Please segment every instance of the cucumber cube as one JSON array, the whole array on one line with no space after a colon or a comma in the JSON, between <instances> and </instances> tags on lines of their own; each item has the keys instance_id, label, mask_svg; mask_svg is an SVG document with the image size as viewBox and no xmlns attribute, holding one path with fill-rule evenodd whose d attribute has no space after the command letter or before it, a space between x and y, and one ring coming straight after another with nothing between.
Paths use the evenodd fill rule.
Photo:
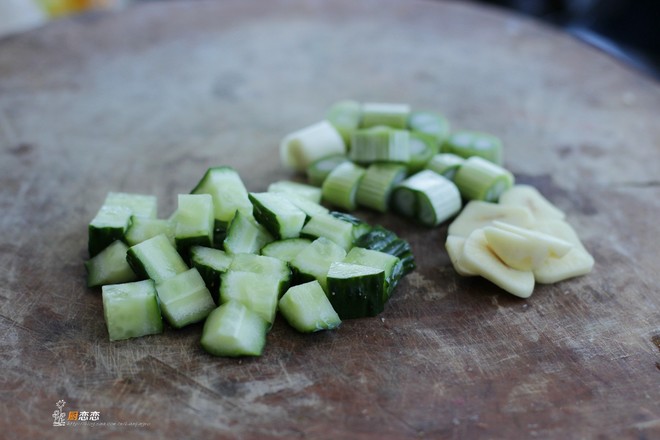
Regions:
<instances>
[{"instance_id":1,"label":"cucumber cube","mask_svg":"<svg viewBox=\"0 0 660 440\"><path fill-rule=\"evenodd\" d=\"M180 194L178 197L178 207L175 218L176 222L175 237L177 250L183 255L187 257L191 246L197 245L211 247L213 243L214 231L215 224L213 202L212 197L208 194Z\"/></svg>"},{"instance_id":2,"label":"cucumber cube","mask_svg":"<svg viewBox=\"0 0 660 440\"><path fill-rule=\"evenodd\" d=\"M265 321L272 325L275 318L280 291L280 286L279 279L273 276L250 272L230 270L221 275L220 294L220 304L232 301L239 302L258 315Z\"/></svg>"},{"instance_id":3,"label":"cucumber cube","mask_svg":"<svg viewBox=\"0 0 660 440\"><path fill-rule=\"evenodd\" d=\"M177 274L184 272L189 269L179 254L169 240L164 234L161 234L129 248L127 255L127 259L130 265L138 276L148 277L158 283Z\"/></svg>"},{"instance_id":4,"label":"cucumber cube","mask_svg":"<svg viewBox=\"0 0 660 440\"><path fill-rule=\"evenodd\" d=\"M209 353L216 356L227 356L231 357L248 356L258 356L262 354L265 345L268 323L257 314L238 302L230 301L214 309L207 318L203 330L201 341L202 347Z\"/></svg>"},{"instance_id":5,"label":"cucumber cube","mask_svg":"<svg viewBox=\"0 0 660 440\"><path fill-rule=\"evenodd\" d=\"M119 240L114 242L94 257L85 262L85 267L88 274L87 281L88 287L92 287L109 284L116 284L134 281L138 278L131 268L126 259L127 252L129 248L126 244Z\"/></svg>"},{"instance_id":6,"label":"cucumber cube","mask_svg":"<svg viewBox=\"0 0 660 440\"><path fill-rule=\"evenodd\" d=\"M172 326L176 328L180 328L193 323L198 322L206 318L211 311L215 308L215 304L211 295L197 269L194 268L162 281L156 285L157 292L161 308L163 315Z\"/></svg>"},{"instance_id":7,"label":"cucumber cube","mask_svg":"<svg viewBox=\"0 0 660 440\"><path fill-rule=\"evenodd\" d=\"M291 287L287 291L279 301L279 310L290 325L300 332L307 333L337 328L341 322L339 317L335 311L318 281L313 281L307 283Z\"/></svg>"},{"instance_id":8,"label":"cucumber cube","mask_svg":"<svg viewBox=\"0 0 660 440\"><path fill-rule=\"evenodd\" d=\"M361 265L340 262L336 262L331 265L327 274L327 287L328 297L335 310L341 319L357 318L375 316L384 310L384 270Z\"/></svg>"},{"instance_id":9,"label":"cucumber cube","mask_svg":"<svg viewBox=\"0 0 660 440\"><path fill-rule=\"evenodd\" d=\"M298 282L304 282L311 281L315 279L320 283L323 289L327 291L327 287L326 278L328 270L333 262L340 261L346 256L346 252L343 247L324 237L319 237L311 243L308 247L304 249L292 260L291 264Z\"/></svg>"},{"instance_id":10,"label":"cucumber cube","mask_svg":"<svg viewBox=\"0 0 660 440\"><path fill-rule=\"evenodd\" d=\"M114 341L154 334L162 333L163 329L162 319L158 303L155 286L153 280L146 280L136 282L102 286L102 295L104 316L108 331L110 340Z\"/></svg>"}]
</instances>

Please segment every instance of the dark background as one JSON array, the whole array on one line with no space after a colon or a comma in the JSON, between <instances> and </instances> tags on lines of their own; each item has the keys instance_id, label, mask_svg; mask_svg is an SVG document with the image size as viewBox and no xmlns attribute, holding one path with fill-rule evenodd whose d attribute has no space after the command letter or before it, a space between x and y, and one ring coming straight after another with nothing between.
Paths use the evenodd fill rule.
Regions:
<instances>
[{"instance_id":1,"label":"dark background","mask_svg":"<svg viewBox=\"0 0 660 440\"><path fill-rule=\"evenodd\" d=\"M523 14L535 17L553 25L560 27L579 38L609 53L636 68L655 78L660 80L660 0L473 0L478 3L484 3L515 10Z\"/></svg>"}]
</instances>

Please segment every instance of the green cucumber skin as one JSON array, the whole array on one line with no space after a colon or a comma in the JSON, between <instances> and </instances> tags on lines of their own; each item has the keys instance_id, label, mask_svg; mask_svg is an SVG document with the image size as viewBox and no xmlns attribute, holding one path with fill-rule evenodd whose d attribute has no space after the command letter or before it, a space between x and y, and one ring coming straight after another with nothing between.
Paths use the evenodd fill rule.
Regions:
<instances>
[{"instance_id":1,"label":"green cucumber skin","mask_svg":"<svg viewBox=\"0 0 660 440\"><path fill-rule=\"evenodd\" d=\"M179 253L185 262L190 266L191 264L191 258L190 249L194 246L212 247L212 243L210 237L206 236L194 236L196 237L175 238L176 249Z\"/></svg>"},{"instance_id":2,"label":"green cucumber skin","mask_svg":"<svg viewBox=\"0 0 660 440\"><path fill-rule=\"evenodd\" d=\"M221 274L225 273L216 269L210 266L197 262L193 261L192 264L198 271L204 281L207 288L211 294L215 304L219 306L219 293L221 281Z\"/></svg>"},{"instance_id":3,"label":"green cucumber skin","mask_svg":"<svg viewBox=\"0 0 660 440\"><path fill-rule=\"evenodd\" d=\"M376 316L384 311L384 299L386 296L384 293L384 272L382 271L375 274L365 275L354 278L345 279L328 276L327 280L328 292L328 298L341 320Z\"/></svg>"},{"instance_id":4,"label":"green cucumber skin","mask_svg":"<svg viewBox=\"0 0 660 440\"><path fill-rule=\"evenodd\" d=\"M135 251L130 248L127 252L126 258L129 265L137 276L142 280L149 279L149 275L146 270L145 266L137 255Z\"/></svg>"},{"instance_id":5,"label":"green cucumber skin","mask_svg":"<svg viewBox=\"0 0 660 440\"><path fill-rule=\"evenodd\" d=\"M354 246L362 247L368 249L384 252L398 257L401 261L402 277L413 271L416 267L415 259L408 242L398 237L395 233L380 226L375 226L367 233L357 239Z\"/></svg>"},{"instance_id":6,"label":"green cucumber skin","mask_svg":"<svg viewBox=\"0 0 660 440\"><path fill-rule=\"evenodd\" d=\"M92 225L89 225L88 230L89 239L88 240L88 252L90 257L93 257L102 251L115 241L119 240L126 242L124 235L128 225L122 228L106 227L96 227Z\"/></svg>"},{"instance_id":7,"label":"green cucumber skin","mask_svg":"<svg viewBox=\"0 0 660 440\"><path fill-rule=\"evenodd\" d=\"M249 199L253 205L253 217L272 234L276 240L282 239L278 220L276 215L271 211L265 208L258 199L251 194L247 194Z\"/></svg>"}]
</instances>

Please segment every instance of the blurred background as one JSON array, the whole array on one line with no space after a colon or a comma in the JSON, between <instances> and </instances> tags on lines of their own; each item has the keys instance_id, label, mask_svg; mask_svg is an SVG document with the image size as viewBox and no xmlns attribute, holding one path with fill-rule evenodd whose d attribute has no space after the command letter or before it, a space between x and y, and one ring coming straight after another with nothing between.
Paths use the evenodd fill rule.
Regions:
<instances>
[{"instance_id":1,"label":"blurred background","mask_svg":"<svg viewBox=\"0 0 660 440\"><path fill-rule=\"evenodd\" d=\"M582 40L616 57L642 72L660 80L660 0L465 0L473 3L486 4L498 8L502 8L533 17L560 28ZM46 22L70 15L105 9L119 9L141 1L157 1L155 0L0 0L0 39L42 25Z\"/></svg>"}]
</instances>

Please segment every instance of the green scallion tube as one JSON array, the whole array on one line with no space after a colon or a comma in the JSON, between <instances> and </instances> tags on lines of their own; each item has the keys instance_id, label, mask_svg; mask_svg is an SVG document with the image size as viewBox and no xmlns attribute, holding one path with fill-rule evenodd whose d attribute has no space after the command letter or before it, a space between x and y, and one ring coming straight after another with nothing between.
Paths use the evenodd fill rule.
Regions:
<instances>
[{"instance_id":1,"label":"green scallion tube","mask_svg":"<svg viewBox=\"0 0 660 440\"><path fill-rule=\"evenodd\" d=\"M327 177L323 183L322 188L322 197L326 202L343 209L350 211L355 210L357 206L356 197L358 186L365 173L364 168L349 161L341 164L334 169Z\"/></svg>"},{"instance_id":2,"label":"green scallion tube","mask_svg":"<svg viewBox=\"0 0 660 440\"><path fill-rule=\"evenodd\" d=\"M453 180L456 173L465 160L465 159L457 155L450 153L440 153L432 157L427 163L425 168L433 171L451 180Z\"/></svg>"},{"instance_id":3,"label":"green scallion tube","mask_svg":"<svg viewBox=\"0 0 660 440\"><path fill-rule=\"evenodd\" d=\"M390 197L393 187L405 178L406 174L406 170L405 166L391 163L374 163L368 167L358 187L356 196L357 204L381 212L385 212L388 210Z\"/></svg>"},{"instance_id":4,"label":"green scallion tube","mask_svg":"<svg viewBox=\"0 0 660 440\"><path fill-rule=\"evenodd\" d=\"M350 148L350 139L353 131L359 128L362 111L362 107L359 102L352 100L344 100L336 103L331 106L326 115L326 119L334 126L341 135L346 145Z\"/></svg>"},{"instance_id":5,"label":"green scallion tube","mask_svg":"<svg viewBox=\"0 0 660 440\"><path fill-rule=\"evenodd\" d=\"M465 160L457 172L454 178L454 182L459 189L462 196L468 200L481 200L489 202L497 202L501 194L508 189L514 184L514 177L512 173L502 167L482 158L477 156L473 156Z\"/></svg>"},{"instance_id":6,"label":"green scallion tube","mask_svg":"<svg viewBox=\"0 0 660 440\"><path fill-rule=\"evenodd\" d=\"M353 134L351 142L351 149L349 153L349 159L360 164L369 164L375 162L396 162L407 163L410 158L410 132L406 130L395 129L383 126L357 130Z\"/></svg>"},{"instance_id":7,"label":"green scallion tube","mask_svg":"<svg viewBox=\"0 0 660 440\"><path fill-rule=\"evenodd\" d=\"M450 124L448 120L438 113L426 111L414 111L409 115L408 124L408 128L412 131L423 133L433 137L435 140L438 147L442 145L446 141L450 134Z\"/></svg>"},{"instance_id":8,"label":"green scallion tube","mask_svg":"<svg viewBox=\"0 0 660 440\"><path fill-rule=\"evenodd\" d=\"M309 165L306 171L308 182L312 185L321 186L332 170L342 163L349 161L349 159L343 154L337 154L324 157L315 161Z\"/></svg>"},{"instance_id":9,"label":"green scallion tube","mask_svg":"<svg viewBox=\"0 0 660 440\"><path fill-rule=\"evenodd\" d=\"M396 186L394 190L392 204L395 210L408 217L414 218L423 224L429 226L436 226L456 214L461 209L461 196L458 189L454 183L442 176L430 170L423 170L405 180Z\"/></svg>"},{"instance_id":10,"label":"green scallion tube","mask_svg":"<svg viewBox=\"0 0 660 440\"><path fill-rule=\"evenodd\" d=\"M410 158L407 164L408 172L409 174L413 174L423 169L431 158L438 153L439 146L434 137L426 133L411 131L409 145Z\"/></svg>"},{"instance_id":11,"label":"green scallion tube","mask_svg":"<svg viewBox=\"0 0 660 440\"><path fill-rule=\"evenodd\" d=\"M453 153L464 158L475 156L481 157L493 163L500 165L502 164L502 141L496 137L489 134L471 131L457 131L450 136L443 147L443 152Z\"/></svg>"},{"instance_id":12,"label":"green scallion tube","mask_svg":"<svg viewBox=\"0 0 660 440\"><path fill-rule=\"evenodd\" d=\"M362 104L360 127L365 128L380 126L385 126L402 129L407 128L408 120L410 113L410 106L406 104L376 103L366 103Z\"/></svg>"}]
</instances>

